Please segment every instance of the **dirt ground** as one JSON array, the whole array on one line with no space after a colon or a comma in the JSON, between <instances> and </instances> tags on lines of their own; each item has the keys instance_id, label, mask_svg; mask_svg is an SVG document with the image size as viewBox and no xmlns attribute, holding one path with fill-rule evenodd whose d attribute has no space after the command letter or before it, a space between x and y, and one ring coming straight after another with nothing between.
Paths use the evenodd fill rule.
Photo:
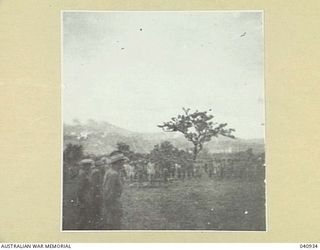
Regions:
<instances>
[{"instance_id":1,"label":"dirt ground","mask_svg":"<svg viewBox=\"0 0 320 250\"><path fill-rule=\"evenodd\" d=\"M125 184L123 193L121 198L123 206L122 230L219 230L254 231L266 231L265 215L266 211L265 202L265 184L263 180L233 180L235 179L224 180L201 178L202 179L176 180L170 183L154 187L138 187L134 185ZM75 196L76 181L65 183L64 193L63 210L63 230L69 230L76 229L77 211Z\"/></svg>"}]
</instances>

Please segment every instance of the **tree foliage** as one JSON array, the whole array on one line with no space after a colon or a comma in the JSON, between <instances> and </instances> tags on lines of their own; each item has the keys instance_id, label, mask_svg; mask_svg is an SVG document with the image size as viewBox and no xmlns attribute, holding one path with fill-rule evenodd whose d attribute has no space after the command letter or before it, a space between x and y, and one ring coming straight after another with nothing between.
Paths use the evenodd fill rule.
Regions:
<instances>
[{"instance_id":1,"label":"tree foliage","mask_svg":"<svg viewBox=\"0 0 320 250\"><path fill-rule=\"evenodd\" d=\"M73 164L77 162L82 159L84 155L83 154L83 149L82 145L78 145L69 143L64 150L63 154L63 158L64 162L71 164Z\"/></svg>"},{"instance_id":2,"label":"tree foliage","mask_svg":"<svg viewBox=\"0 0 320 250\"><path fill-rule=\"evenodd\" d=\"M161 125L157 126L161 128L166 132L179 132L183 134L185 138L193 144L193 158L195 161L199 153L203 148L204 143L209 142L213 137L217 137L220 135L231 138L236 138L232 134L235 130L227 127L227 123L219 123L211 121L215 117L206 111L200 111L190 112L189 108L187 109L183 108L184 112L176 117L172 117L170 121L165 122Z\"/></svg>"},{"instance_id":3,"label":"tree foliage","mask_svg":"<svg viewBox=\"0 0 320 250\"><path fill-rule=\"evenodd\" d=\"M117 145L117 150L123 153L124 154L128 152L130 152L130 146L127 144L123 142L118 142Z\"/></svg>"},{"instance_id":4,"label":"tree foliage","mask_svg":"<svg viewBox=\"0 0 320 250\"><path fill-rule=\"evenodd\" d=\"M169 161L174 155L175 147L169 141L165 141L160 144L155 145L153 149L150 153L151 160L152 159L156 161L160 159L160 158L162 159L167 158Z\"/></svg>"},{"instance_id":5,"label":"tree foliage","mask_svg":"<svg viewBox=\"0 0 320 250\"><path fill-rule=\"evenodd\" d=\"M125 156L129 158L131 162L132 161L135 161L140 160L145 158L145 155L141 153L139 153L132 151L129 145L123 142L118 142L116 148L117 146L117 151L121 152Z\"/></svg>"},{"instance_id":6,"label":"tree foliage","mask_svg":"<svg viewBox=\"0 0 320 250\"><path fill-rule=\"evenodd\" d=\"M167 168L174 165L176 163L180 164L180 165L184 166L189 165L186 163L192 159L192 155L187 152L188 151L180 150L172 145L170 141L165 141L161 143L154 146L154 147L151 151L148 158L149 158L151 162L156 163L162 170L165 166Z\"/></svg>"}]
</instances>

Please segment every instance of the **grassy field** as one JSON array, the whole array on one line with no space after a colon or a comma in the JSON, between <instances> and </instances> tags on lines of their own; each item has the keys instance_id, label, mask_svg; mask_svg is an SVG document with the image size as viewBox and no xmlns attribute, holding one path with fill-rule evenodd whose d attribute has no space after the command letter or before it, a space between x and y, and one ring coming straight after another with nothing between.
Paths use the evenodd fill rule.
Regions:
<instances>
[{"instance_id":1,"label":"grassy field","mask_svg":"<svg viewBox=\"0 0 320 250\"><path fill-rule=\"evenodd\" d=\"M126 184L121 198L124 211L122 222L122 230L229 230L252 231L263 231L266 229L265 218L265 185L263 180L256 181L232 180L222 180L203 178L201 179L179 180L157 187L142 187L140 188ZM77 217L77 210L75 204L75 182L65 183L64 194L64 213L63 228L66 230L75 228Z\"/></svg>"}]
</instances>

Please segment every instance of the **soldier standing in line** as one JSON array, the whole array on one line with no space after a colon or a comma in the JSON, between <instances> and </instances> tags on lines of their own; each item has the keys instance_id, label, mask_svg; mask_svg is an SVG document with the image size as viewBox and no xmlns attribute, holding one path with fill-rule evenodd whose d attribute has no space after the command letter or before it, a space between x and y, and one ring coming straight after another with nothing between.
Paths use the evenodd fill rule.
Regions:
<instances>
[{"instance_id":1,"label":"soldier standing in line","mask_svg":"<svg viewBox=\"0 0 320 250\"><path fill-rule=\"evenodd\" d=\"M138 181L138 187L142 187L142 184L144 176L144 169L143 162L142 160L138 160L136 165L136 169Z\"/></svg>"},{"instance_id":2,"label":"soldier standing in line","mask_svg":"<svg viewBox=\"0 0 320 250\"><path fill-rule=\"evenodd\" d=\"M212 178L214 174L213 171L214 166L213 165L213 161L210 161L207 166L208 170L208 175L211 179Z\"/></svg>"},{"instance_id":3,"label":"soldier standing in line","mask_svg":"<svg viewBox=\"0 0 320 250\"><path fill-rule=\"evenodd\" d=\"M218 162L219 177L220 179L224 179L225 175L225 167L223 163L223 160L221 159L219 159Z\"/></svg>"},{"instance_id":4,"label":"soldier standing in line","mask_svg":"<svg viewBox=\"0 0 320 250\"><path fill-rule=\"evenodd\" d=\"M104 225L105 229L113 230L117 230L121 229L122 205L120 199L122 192L123 186L120 175L120 172L123 168L124 163L128 160L121 152L116 151L112 153L110 157L110 161L111 167L106 172L104 177L102 191L103 195L102 200L103 198L104 214Z\"/></svg>"},{"instance_id":5,"label":"soldier standing in line","mask_svg":"<svg viewBox=\"0 0 320 250\"><path fill-rule=\"evenodd\" d=\"M180 179L181 177L181 165L177 163L175 163L175 167L177 175L177 178Z\"/></svg>"},{"instance_id":6,"label":"soldier standing in line","mask_svg":"<svg viewBox=\"0 0 320 250\"><path fill-rule=\"evenodd\" d=\"M90 186L90 180L89 176L90 168L93 164L93 160L89 159L85 159L80 162L80 164L79 179L77 193L77 201L79 208L78 229L82 230L91 228L91 223L90 216L92 200Z\"/></svg>"},{"instance_id":7,"label":"soldier standing in line","mask_svg":"<svg viewBox=\"0 0 320 250\"><path fill-rule=\"evenodd\" d=\"M167 183L168 182L168 178L169 174L168 167L165 166L163 169L163 173L164 183Z\"/></svg>"},{"instance_id":8,"label":"soldier standing in line","mask_svg":"<svg viewBox=\"0 0 320 250\"><path fill-rule=\"evenodd\" d=\"M103 161L98 161L93 165L91 167L90 180L91 186L92 204L92 208L90 217L92 222L92 228L95 229L99 229L100 223L101 223L102 201L102 169L104 165Z\"/></svg>"}]
</instances>

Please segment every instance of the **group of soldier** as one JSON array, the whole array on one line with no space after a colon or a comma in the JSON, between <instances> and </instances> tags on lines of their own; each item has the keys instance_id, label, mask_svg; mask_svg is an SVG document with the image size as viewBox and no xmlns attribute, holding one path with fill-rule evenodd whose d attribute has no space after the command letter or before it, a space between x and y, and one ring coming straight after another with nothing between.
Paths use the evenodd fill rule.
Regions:
<instances>
[{"instance_id":1,"label":"group of soldier","mask_svg":"<svg viewBox=\"0 0 320 250\"><path fill-rule=\"evenodd\" d=\"M252 173L250 172L256 172L261 164L258 160L251 161L247 159L232 159L213 159L198 161L195 162L191 160L187 162L177 162L173 161L157 162L152 163L146 160L142 160L137 162L130 162L126 164L122 176L131 181L135 180L139 182L148 181L152 182L156 180L166 182L171 179L181 179L200 178L206 176L210 178L216 177L221 179L235 177L243 178Z\"/></svg>"},{"instance_id":2,"label":"group of soldier","mask_svg":"<svg viewBox=\"0 0 320 250\"><path fill-rule=\"evenodd\" d=\"M78 229L83 230L87 229L92 230L114 230L121 229L122 207L120 199L125 179L132 181L136 180L141 183L146 180L151 182L156 180L156 177L165 183L170 179L181 179L199 177L206 175L211 178L216 176L223 178L233 175L237 175L237 171L242 175L241 171L245 170L245 168L240 167L238 159L218 159L214 161L200 162L190 162L187 166L173 162L167 162L163 167L158 163L153 163L146 161L131 162L119 151L114 151L109 157L95 161L91 159L85 159L80 162L80 167L77 194L77 203L79 208ZM248 161L245 161L244 166L247 166Z\"/></svg>"},{"instance_id":3,"label":"group of soldier","mask_svg":"<svg viewBox=\"0 0 320 250\"><path fill-rule=\"evenodd\" d=\"M101 161L96 162L91 159L85 159L80 162L80 167L77 194L77 205L79 206L78 225L78 229L83 230L104 230L102 229L111 230L116 230L121 228L122 206L120 199L122 192L122 187L123 185L120 174L127 159L121 152L113 152L108 159L108 163Z\"/></svg>"}]
</instances>

